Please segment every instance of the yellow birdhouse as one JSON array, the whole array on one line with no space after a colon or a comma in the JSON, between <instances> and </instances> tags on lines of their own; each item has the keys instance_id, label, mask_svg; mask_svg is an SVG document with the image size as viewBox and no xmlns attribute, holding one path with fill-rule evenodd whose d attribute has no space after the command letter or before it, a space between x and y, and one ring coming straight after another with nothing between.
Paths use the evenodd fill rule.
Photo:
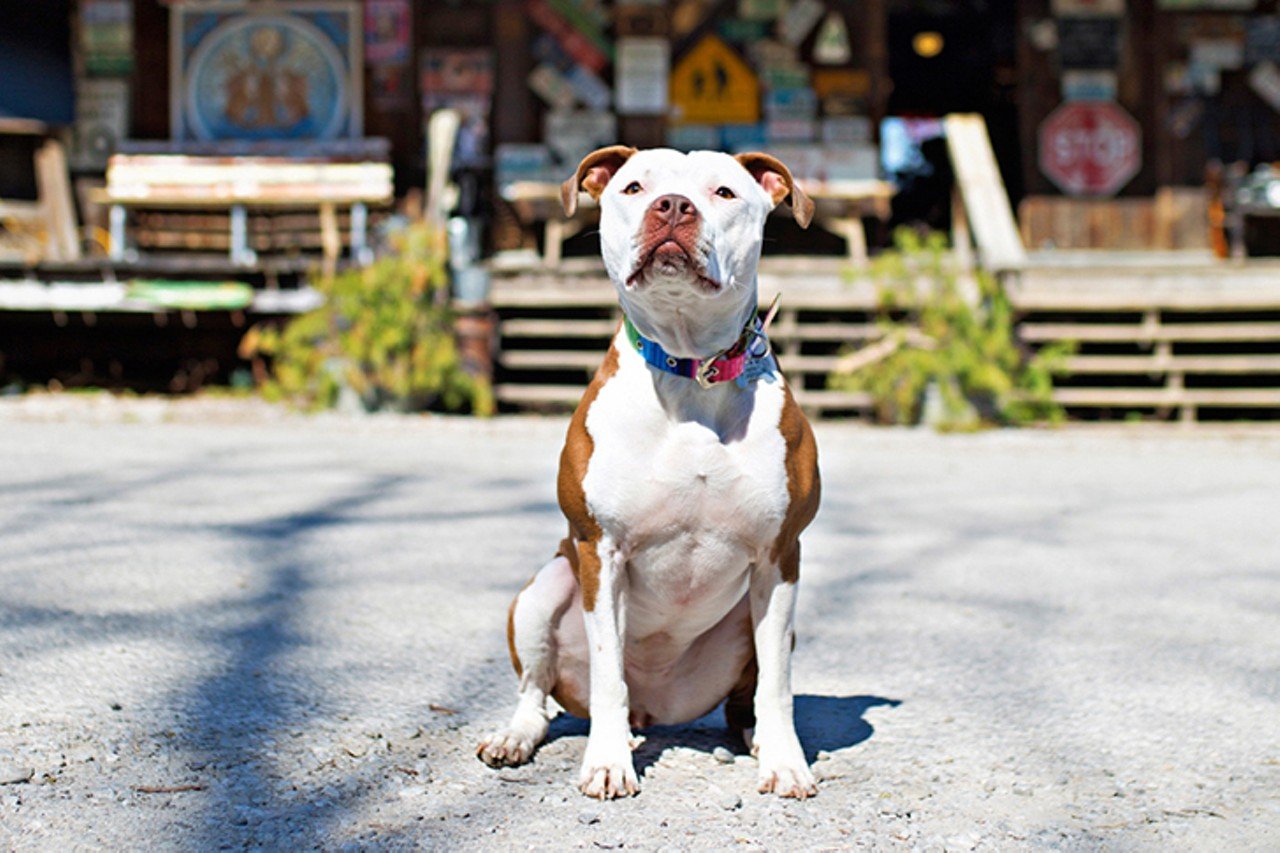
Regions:
<instances>
[{"instance_id":1,"label":"yellow birdhouse","mask_svg":"<svg viewBox=\"0 0 1280 853\"><path fill-rule=\"evenodd\" d=\"M723 40L708 34L686 53L677 63L671 76L670 88L673 119L678 122L708 124L753 123L760 119L760 88L758 80L751 68Z\"/></svg>"}]
</instances>

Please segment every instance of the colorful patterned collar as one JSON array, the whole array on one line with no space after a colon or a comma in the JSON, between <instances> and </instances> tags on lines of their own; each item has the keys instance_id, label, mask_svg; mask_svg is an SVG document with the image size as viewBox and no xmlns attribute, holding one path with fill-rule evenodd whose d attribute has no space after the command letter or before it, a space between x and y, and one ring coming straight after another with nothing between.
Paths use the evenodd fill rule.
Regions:
<instances>
[{"instance_id":1,"label":"colorful patterned collar","mask_svg":"<svg viewBox=\"0 0 1280 853\"><path fill-rule=\"evenodd\" d=\"M756 363L768 360L771 355L771 347L766 331L777 310L778 297L775 298L767 314L763 320L754 312L736 341L729 347L704 359L675 357L667 353L660 344L641 335L629 318L624 316L624 328L631 346L639 352L649 366L666 373L693 379L704 389L715 384L734 381L746 377L738 383L744 386L746 380L758 378L762 371L750 369Z\"/></svg>"}]
</instances>

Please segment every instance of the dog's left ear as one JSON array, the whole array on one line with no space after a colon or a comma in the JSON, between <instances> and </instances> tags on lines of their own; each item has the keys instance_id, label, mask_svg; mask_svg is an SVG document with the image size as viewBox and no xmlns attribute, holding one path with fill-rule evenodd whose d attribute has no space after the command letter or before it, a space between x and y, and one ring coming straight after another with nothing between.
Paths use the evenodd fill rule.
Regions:
<instances>
[{"instance_id":1,"label":"dog's left ear","mask_svg":"<svg viewBox=\"0 0 1280 853\"><path fill-rule=\"evenodd\" d=\"M814 211L814 203L795 182L788 168L775 157L762 153L744 153L736 155L735 159L743 166L771 197L775 206L785 200L791 208L796 222L803 228L807 228L812 219Z\"/></svg>"},{"instance_id":2,"label":"dog's left ear","mask_svg":"<svg viewBox=\"0 0 1280 853\"><path fill-rule=\"evenodd\" d=\"M566 216L572 216L576 210L578 193L584 190L590 194L594 200L598 200L608 182L629 158L636 153L636 149L626 146L616 145L599 149L587 155L580 163L574 176L562 184L561 195L563 206Z\"/></svg>"}]
</instances>

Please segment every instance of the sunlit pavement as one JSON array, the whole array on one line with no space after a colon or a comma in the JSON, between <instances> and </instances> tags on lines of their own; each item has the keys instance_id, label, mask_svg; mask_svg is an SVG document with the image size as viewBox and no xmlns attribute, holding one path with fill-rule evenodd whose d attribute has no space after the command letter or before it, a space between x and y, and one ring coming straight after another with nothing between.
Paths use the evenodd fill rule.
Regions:
<instances>
[{"instance_id":1,"label":"sunlit pavement","mask_svg":"<svg viewBox=\"0 0 1280 853\"><path fill-rule=\"evenodd\" d=\"M818 430L824 478L824 508L805 539L795 672L797 722L823 788L810 802L783 802L754 793L755 768L713 715L691 726L652 732L636 754L643 792L631 801L598 805L573 789L586 727L562 718L532 765L495 773L473 759L475 740L509 712L515 691L504 639L507 602L563 534L553 483L563 419L307 418L241 401L174 403L65 397L0 403L0 783L0 848L182 847L378 844L476 848L655 847L808 849L853 847L1000 848L1028 846L1265 849L1280 841L1280 432L1087 430L996 432L959 436L824 423Z\"/></svg>"}]
</instances>

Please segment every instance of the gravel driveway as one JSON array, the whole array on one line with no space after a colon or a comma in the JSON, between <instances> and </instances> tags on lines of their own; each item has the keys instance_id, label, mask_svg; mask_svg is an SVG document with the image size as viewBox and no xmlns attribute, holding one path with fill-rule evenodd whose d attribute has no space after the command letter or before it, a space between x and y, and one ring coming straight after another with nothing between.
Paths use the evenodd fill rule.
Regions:
<instances>
[{"instance_id":1,"label":"gravel driveway","mask_svg":"<svg viewBox=\"0 0 1280 853\"><path fill-rule=\"evenodd\" d=\"M515 689L504 640L507 602L563 533L554 497L554 470L563 419L303 418L253 403L62 397L11 399L0 406L0 849L290 847L756 849L1280 849L1280 430L1214 434L1113 430L1019 431L956 436L825 423L818 431L826 489L823 509L805 539L794 675L798 728L823 786L817 799L789 803L754 793L754 763L728 738L717 714L689 726L649 731L638 754L640 796L607 805L583 799L573 786L586 735L583 723L561 718L532 766L495 772L473 758L476 739L510 712Z\"/></svg>"}]
</instances>

